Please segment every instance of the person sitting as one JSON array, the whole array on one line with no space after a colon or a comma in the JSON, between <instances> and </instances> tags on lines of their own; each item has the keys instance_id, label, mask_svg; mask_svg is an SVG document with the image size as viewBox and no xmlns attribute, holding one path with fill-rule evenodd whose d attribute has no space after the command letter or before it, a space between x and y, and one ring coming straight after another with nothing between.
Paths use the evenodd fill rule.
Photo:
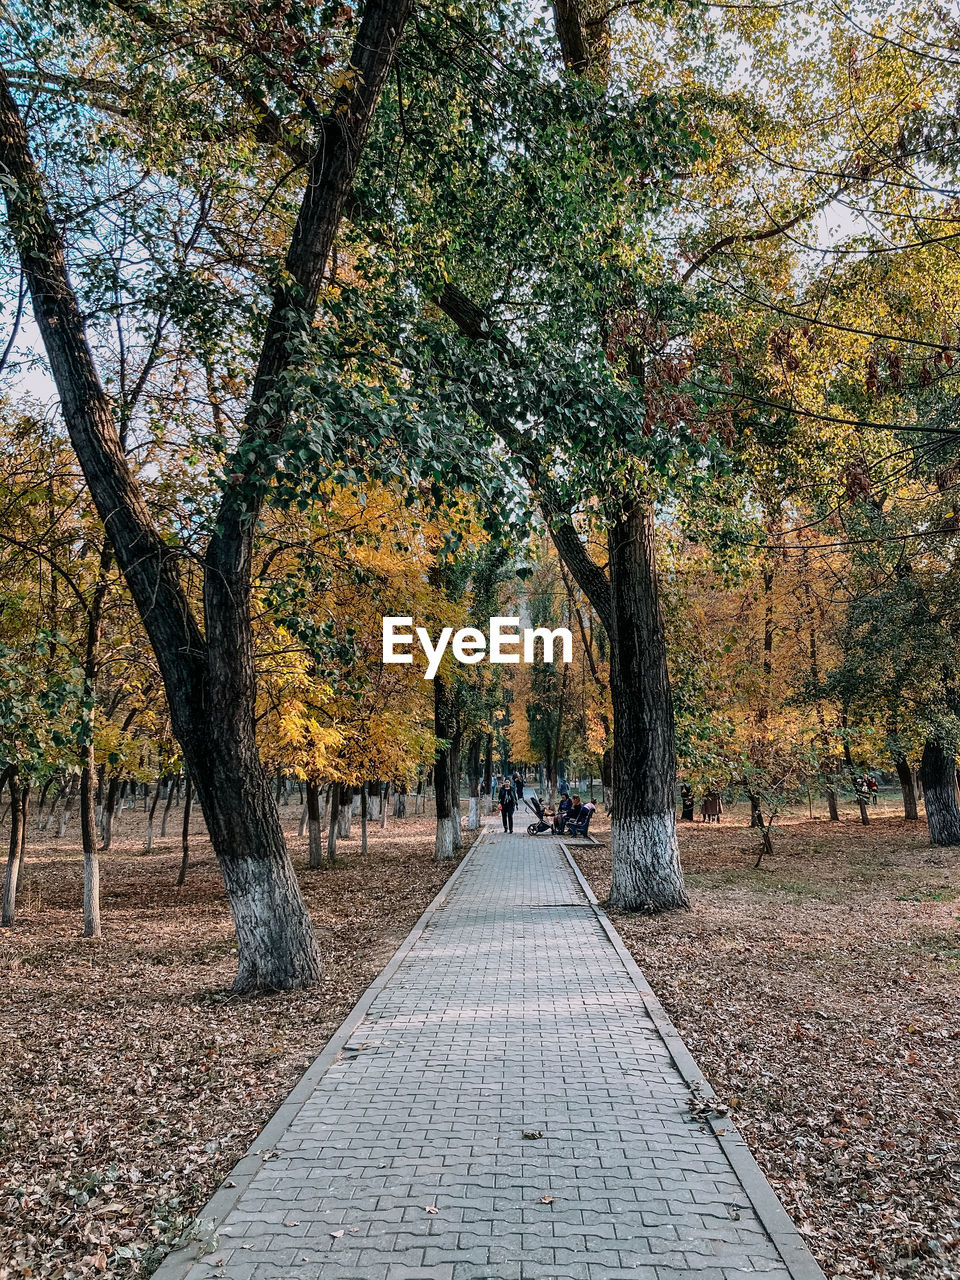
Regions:
<instances>
[{"instance_id":1,"label":"person sitting","mask_svg":"<svg viewBox=\"0 0 960 1280\"><path fill-rule=\"evenodd\" d=\"M591 801L586 804L580 806L580 811L575 817L571 816L570 829L570 834L582 837L587 835L591 818L596 811L596 807Z\"/></svg>"},{"instance_id":2,"label":"person sitting","mask_svg":"<svg viewBox=\"0 0 960 1280\"><path fill-rule=\"evenodd\" d=\"M568 794L564 794L561 799L558 806L555 821L555 830L559 833L563 833L570 814L572 806L572 802Z\"/></svg>"},{"instance_id":3,"label":"person sitting","mask_svg":"<svg viewBox=\"0 0 960 1280\"><path fill-rule=\"evenodd\" d=\"M579 794L574 794L571 798L571 803L567 818L567 825L572 826L581 816L583 809L583 805Z\"/></svg>"}]
</instances>

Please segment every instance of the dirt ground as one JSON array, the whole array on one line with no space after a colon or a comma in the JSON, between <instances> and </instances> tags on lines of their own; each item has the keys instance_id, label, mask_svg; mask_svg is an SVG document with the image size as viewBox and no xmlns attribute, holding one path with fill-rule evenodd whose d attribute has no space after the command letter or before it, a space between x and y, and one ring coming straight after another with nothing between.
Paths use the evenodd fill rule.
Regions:
<instances>
[{"instance_id":1,"label":"dirt ground","mask_svg":"<svg viewBox=\"0 0 960 1280\"><path fill-rule=\"evenodd\" d=\"M891 799L873 811L867 828L848 810L839 825L798 813L783 820L773 859L754 869L759 842L743 807L725 815L721 825L681 824L681 847L692 903L691 913L651 919L611 912L613 920L719 1096L732 1105L739 1128L828 1276L907 1276L933 1280L960 1276L960 898L960 848L931 849L924 823L904 823ZM609 894L608 852L602 848L576 852L601 901Z\"/></svg>"},{"instance_id":2,"label":"dirt ground","mask_svg":"<svg viewBox=\"0 0 960 1280\"><path fill-rule=\"evenodd\" d=\"M320 988L275 999L235 999L228 994L234 966L229 914L208 846L198 837L186 888L174 889L180 851L173 837L145 857L142 814L123 813L113 851L102 858L104 940L80 939L80 855L71 831L61 842L33 835L16 927L0 932L0 1069L5 1086L0 1114L0 1278L146 1275L219 1182L396 947L451 871L432 862L432 821L412 818L371 830L371 853L361 862L357 839L344 843L342 867L310 873L292 804L284 819L327 963ZM956 993L960 959L960 849L931 849L923 824L905 824L890 801L872 812L868 829L848 810L839 826L798 813L784 819L773 860L755 870L758 843L741 808L724 815L723 825L680 827L692 912L655 920L611 914L717 1092L730 1103L752 1149L829 1276L914 1276L926 1280L960 1276L960 1024ZM610 888L606 848L577 852L601 900Z\"/></svg>"},{"instance_id":3,"label":"dirt ground","mask_svg":"<svg viewBox=\"0 0 960 1280\"><path fill-rule=\"evenodd\" d=\"M307 870L305 842L296 837L299 810L291 803L283 819L325 957L325 975L319 988L278 998L238 999L228 993L235 969L230 916L209 844L194 836L194 860L184 889L175 889L180 841L170 838L144 857L144 815L124 811L111 850L101 861L104 938L96 942L81 939L81 857L72 827L60 842L35 832L26 865L16 926L0 932L0 1280L28 1277L128 1276L149 1274L387 961L454 867L433 862L433 823L423 819L390 820L386 834L371 825L369 854L361 861L358 839L341 842L342 866L325 872Z\"/></svg>"}]
</instances>

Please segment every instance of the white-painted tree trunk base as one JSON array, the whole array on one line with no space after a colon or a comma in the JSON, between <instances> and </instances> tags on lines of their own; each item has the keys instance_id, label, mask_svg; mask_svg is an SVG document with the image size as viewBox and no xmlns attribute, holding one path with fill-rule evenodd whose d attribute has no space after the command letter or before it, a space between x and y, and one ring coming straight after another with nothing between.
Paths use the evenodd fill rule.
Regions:
<instances>
[{"instance_id":1,"label":"white-painted tree trunk base","mask_svg":"<svg viewBox=\"0 0 960 1280\"><path fill-rule=\"evenodd\" d=\"M469 800L468 820L467 825L468 830L476 830L480 824L480 806L479 799L472 795Z\"/></svg>"},{"instance_id":2,"label":"white-painted tree trunk base","mask_svg":"<svg viewBox=\"0 0 960 1280\"><path fill-rule=\"evenodd\" d=\"M610 903L620 909L653 913L689 907L689 901L684 888L677 843L675 813L671 811L666 814L613 819L611 830L612 881Z\"/></svg>"},{"instance_id":3,"label":"white-painted tree trunk base","mask_svg":"<svg viewBox=\"0 0 960 1280\"><path fill-rule=\"evenodd\" d=\"M435 850L435 856L437 860L444 860L451 859L454 855L455 827L458 823L454 817L437 819L437 824Z\"/></svg>"}]
</instances>

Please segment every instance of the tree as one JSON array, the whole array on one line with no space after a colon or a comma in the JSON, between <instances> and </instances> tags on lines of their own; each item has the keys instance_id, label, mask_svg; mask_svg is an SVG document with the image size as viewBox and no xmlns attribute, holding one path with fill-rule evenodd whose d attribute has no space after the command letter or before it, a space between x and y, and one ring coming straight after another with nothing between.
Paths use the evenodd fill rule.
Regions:
<instances>
[{"instance_id":1,"label":"tree","mask_svg":"<svg viewBox=\"0 0 960 1280\"><path fill-rule=\"evenodd\" d=\"M177 551L161 538L137 478L125 458L114 404L103 386L68 270L66 244L53 216L8 73L0 74L0 156L8 221L77 458L163 673L173 724L198 795L231 902L238 942L237 990L288 988L314 983L320 970L316 941L289 859L257 750L254 730L255 686L250 601L253 539L264 498L262 478L265 461L282 439L290 403L283 386L299 362L301 338L311 325L324 273L378 99L411 8L409 0L372 0L365 6L347 66L318 131L303 196L267 316L243 429L228 462L220 504L203 558L203 630L177 569Z\"/></svg>"}]
</instances>

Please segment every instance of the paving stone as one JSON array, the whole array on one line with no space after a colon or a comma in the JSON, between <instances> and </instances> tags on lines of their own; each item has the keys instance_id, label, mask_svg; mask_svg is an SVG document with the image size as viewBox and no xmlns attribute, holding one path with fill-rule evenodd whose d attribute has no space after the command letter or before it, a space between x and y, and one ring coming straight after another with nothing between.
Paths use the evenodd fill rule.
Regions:
<instances>
[{"instance_id":1,"label":"paving stone","mask_svg":"<svg viewBox=\"0 0 960 1280\"><path fill-rule=\"evenodd\" d=\"M356 1280L737 1280L817 1280L813 1263L790 1270L752 1202L760 1175L740 1176L717 1137L689 1117L688 1086L626 967L556 841L486 834L389 981L380 989L339 1059L328 1067L266 1161L241 1188L219 1231L223 1266L211 1267L209 1257L176 1270L166 1263L157 1280Z\"/></svg>"}]
</instances>

